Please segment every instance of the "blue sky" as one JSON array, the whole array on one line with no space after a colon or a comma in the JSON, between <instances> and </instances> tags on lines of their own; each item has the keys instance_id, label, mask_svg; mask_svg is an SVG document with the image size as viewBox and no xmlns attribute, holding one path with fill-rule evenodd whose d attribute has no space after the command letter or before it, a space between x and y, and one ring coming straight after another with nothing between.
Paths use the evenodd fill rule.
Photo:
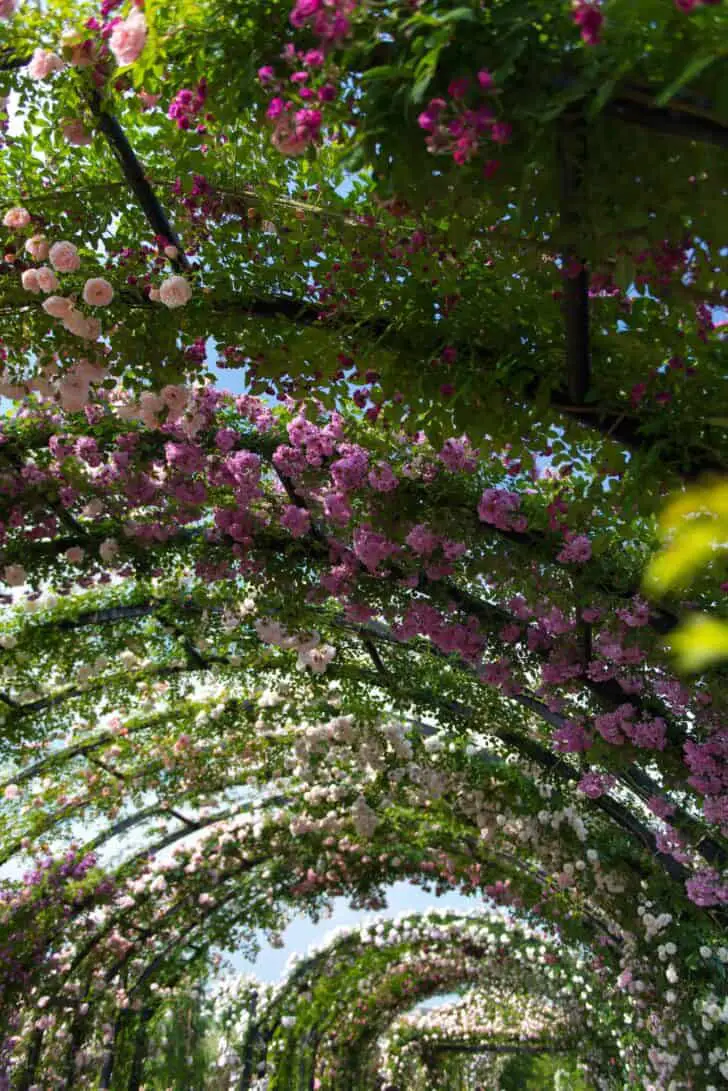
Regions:
<instances>
[{"instance_id":1,"label":"blue sky","mask_svg":"<svg viewBox=\"0 0 728 1091\"><path fill-rule=\"evenodd\" d=\"M300 918L291 923L283 935L284 947L276 949L264 942L257 960L252 962L239 955L227 956L236 972L252 973L261 980L272 982L278 980L283 974L287 962L292 953L304 954L311 945L320 945L327 935L338 928L355 926L375 917L389 916L394 917L401 913L411 912L422 912L429 909L474 911L484 905L482 898L448 894L439 898L411 884L402 882L393 885L387 893L388 904L386 909L373 912L351 909L346 899L340 898L335 900L332 916L315 924L307 918Z\"/></svg>"}]
</instances>

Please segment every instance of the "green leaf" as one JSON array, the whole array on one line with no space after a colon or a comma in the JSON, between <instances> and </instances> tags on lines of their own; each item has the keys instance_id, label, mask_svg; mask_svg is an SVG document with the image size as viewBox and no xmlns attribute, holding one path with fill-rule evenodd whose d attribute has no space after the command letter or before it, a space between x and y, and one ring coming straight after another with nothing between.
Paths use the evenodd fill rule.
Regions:
<instances>
[{"instance_id":1,"label":"green leaf","mask_svg":"<svg viewBox=\"0 0 728 1091\"><path fill-rule=\"evenodd\" d=\"M715 61L726 54L725 49L705 56L695 57L683 70L681 74L658 95L655 101L657 106L664 106L687 84L699 75Z\"/></svg>"},{"instance_id":2,"label":"green leaf","mask_svg":"<svg viewBox=\"0 0 728 1091\"><path fill-rule=\"evenodd\" d=\"M475 22L476 18L475 13L471 7L459 7L445 14L439 21L442 25L454 22Z\"/></svg>"},{"instance_id":3,"label":"green leaf","mask_svg":"<svg viewBox=\"0 0 728 1091\"><path fill-rule=\"evenodd\" d=\"M416 81L412 87L409 98L413 103L417 103L421 102L427 89L431 83L434 76L434 70L430 70L426 74Z\"/></svg>"},{"instance_id":4,"label":"green leaf","mask_svg":"<svg viewBox=\"0 0 728 1091\"><path fill-rule=\"evenodd\" d=\"M612 96L615 89L621 79L633 67L631 58L622 63L618 68L614 76L604 82L600 87L590 104L587 111L587 116L590 120L594 118L602 111L609 100Z\"/></svg>"},{"instance_id":5,"label":"green leaf","mask_svg":"<svg viewBox=\"0 0 728 1091\"><path fill-rule=\"evenodd\" d=\"M368 82L374 80L392 78L403 79L405 74L401 68L395 65L381 65L365 70L360 77L361 82Z\"/></svg>"}]
</instances>

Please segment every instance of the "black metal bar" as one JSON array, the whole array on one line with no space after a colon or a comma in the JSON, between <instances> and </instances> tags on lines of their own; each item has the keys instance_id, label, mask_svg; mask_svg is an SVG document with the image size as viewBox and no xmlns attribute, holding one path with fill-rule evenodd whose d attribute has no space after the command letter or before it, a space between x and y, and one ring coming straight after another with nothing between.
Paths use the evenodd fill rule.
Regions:
<instances>
[{"instance_id":1,"label":"black metal bar","mask_svg":"<svg viewBox=\"0 0 728 1091\"><path fill-rule=\"evenodd\" d=\"M154 1013L155 1008L147 1007L141 1010L136 1031L134 1043L134 1051L128 1085L128 1091L139 1091L143 1076L144 1066L148 1050L148 1024Z\"/></svg>"},{"instance_id":2,"label":"black metal bar","mask_svg":"<svg viewBox=\"0 0 728 1091\"><path fill-rule=\"evenodd\" d=\"M156 235L162 236L178 249L178 256L170 261L177 271L182 272L190 267L177 234L149 182L142 166L117 119L105 110L99 93L93 90L90 97L91 108L97 120L99 129L106 138L132 191L141 207L148 222Z\"/></svg>"},{"instance_id":3,"label":"black metal bar","mask_svg":"<svg viewBox=\"0 0 728 1091\"><path fill-rule=\"evenodd\" d=\"M17 1091L28 1091L35 1081L35 1075L40 1059L44 1035L44 1031L36 1027L32 1033L26 1056L26 1062L17 1084Z\"/></svg>"},{"instance_id":4,"label":"black metal bar","mask_svg":"<svg viewBox=\"0 0 728 1091\"><path fill-rule=\"evenodd\" d=\"M102 1063L99 1081L99 1087L100 1091L107 1091L111 1086L116 1053L116 1043L124 1021L124 1012L116 1020L113 1026L111 1038L104 1053Z\"/></svg>"},{"instance_id":5,"label":"black metal bar","mask_svg":"<svg viewBox=\"0 0 728 1091\"><path fill-rule=\"evenodd\" d=\"M646 105L626 95L621 95L607 104L605 111L624 122L651 129L669 135L682 137L690 140L728 148L728 127L717 120L672 108Z\"/></svg>"},{"instance_id":6,"label":"black metal bar","mask_svg":"<svg viewBox=\"0 0 728 1091\"><path fill-rule=\"evenodd\" d=\"M566 118L558 134L558 148L561 178L560 217L561 228L567 243L563 256L562 274L564 278L563 305L565 332L567 387L570 400L576 405L583 404L590 386L591 366L589 318L589 275L583 258L578 249L582 213L587 156L587 123L583 115ZM574 263L578 263L579 271L574 273L569 270Z\"/></svg>"}]
</instances>

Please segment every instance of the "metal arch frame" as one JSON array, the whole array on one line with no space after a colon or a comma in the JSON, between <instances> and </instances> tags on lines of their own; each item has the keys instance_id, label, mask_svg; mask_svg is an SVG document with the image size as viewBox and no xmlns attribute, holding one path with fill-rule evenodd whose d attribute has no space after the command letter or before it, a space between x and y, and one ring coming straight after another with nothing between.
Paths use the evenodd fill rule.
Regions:
<instances>
[{"instance_id":1,"label":"metal arch frame","mask_svg":"<svg viewBox=\"0 0 728 1091\"><path fill-rule=\"evenodd\" d=\"M658 852L654 835L622 804L606 794L591 803L617 823L637 843L643 845L672 879L682 884L690 874L684 867L667 854ZM515 733L501 730L494 734L530 760L535 761L565 781L575 781L579 776L572 767L534 740L530 740ZM522 690L511 697L501 697L503 701L513 700L555 727L566 726L567 719L552 712L538 699ZM403 646L385 627L374 625L362 626L346 626L359 639L365 638L368 643L383 643L388 646ZM156 678L170 672L178 674L210 669L215 665L229 665L229 659L221 656L209 656L202 662L188 662L176 668L164 667L151 674ZM698 849L710 863L719 862L727 856L721 844L713 838L705 837L700 828L701 839ZM374 675L359 672L359 680L373 682L385 689L391 688L392 680L380 660ZM640 769L630 769L621 778L629 790L634 790L633 773L637 775L639 787L645 795L652 783L650 778L643 784L644 775ZM691 816L683 813L682 823L678 817L678 827L685 824L694 833L697 823ZM57 704L79 694L74 693L55 696L47 700ZM439 658L451 659L428 645L427 652ZM431 706L439 699L433 694L428 694L425 702ZM473 711L462 705L457 712L472 717ZM50 765L59 760L59 755L49 755L44 761ZM466 664L457 662L456 666L466 674L471 672ZM80 753L78 747L70 747L70 753L74 756ZM343 677L357 677L357 673L349 670ZM333 667L329 671L335 677L341 668ZM277 664L267 663L268 669L277 669ZM33 702L33 711L38 711L38 702ZM38 770L40 762L30 769ZM451 705L446 711L454 711ZM718 919L723 915L718 911Z\"/></svg>"}]
</instances>

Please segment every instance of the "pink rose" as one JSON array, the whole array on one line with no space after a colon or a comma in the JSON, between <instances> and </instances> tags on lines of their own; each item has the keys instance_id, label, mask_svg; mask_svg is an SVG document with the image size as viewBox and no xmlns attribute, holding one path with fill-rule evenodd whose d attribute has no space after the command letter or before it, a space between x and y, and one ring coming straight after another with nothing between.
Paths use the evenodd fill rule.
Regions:
<instances>
[{"instance_id":1,"label":"pink rose","mask_svg":"<svg viewBox=\"0 0 728 1091\"><path fill-rule=\"evenodd\" d=\"M74 272L78 270L80 266L80 260L77 249L74 244L66 241L61 241L51 246L49 253L50 262L56 270L63 273Z\"/></svg>"},{"instance_id":2,"label":"pink rose","mask_svg":"<svg viewBox=\"0 0 728 1091\"><path fill-rule=\"evenodd\" d=\"M25 245L25 249L33 260L39 262L46 260L49 248L48 243L45 237L41 235L35 235L26 241Z\"/></svg>"},{"instance_id":3,"label":"pink rose","mask_svg":"<svg viewBox=\"0 0 728 1091\"><path fill-rule=\"evenodd\" d=\"M14 800L20 797L21 791L18 785L14 784L8 784L5 788L3 794L4 799L9 800Z\"/></svg>"},{"instance_id":4,"label":"pink rose","mask_svg":"<svg viewBox=\"0 0 728 1091\"><path fill-rule=\"evenodd\" d=\"M56 291L59 287L59 282L54 272L48 266L42 266L37 271L37 278L40 289L45 293L50 293Z\"/></svg>"},{"instance_id":5,"label":"pink rose","mask_svg":"<svg viewBox=\"0 0 728 1091\"><path fill-rule=\"evenodd\" d=\"M16 12L18 0L0 0L0 20L9 21Z\"/></svg>"},{"instance_id":6,"label":"pink rose","mask_svg":"<svg viewBox=\"0 0 728 1091\"><path fill-rule=\"evenodd\" d=\"M80 120L76 119L67 123L63 128L62 133L64 138L70 145L77 146L84 146L93 142L93 135L88 131Z\"/></svg>"},{"instance_id":7,"label":"pink rose","mask_svg":"<svg viewBox=\"0 0 728 1091\"><path fill-rule=\"evenodd\" d=\"M160 301L160 291L155 287L151 287L149 291L149 297L150 301L155 302Z\"/></svg>"},{"instance_id":8,"label":"pink rose","mask_svg":"<svg viewBox=\"0 0 728 1091\"><path fill-rule=\"evenodd\" d=\"M84 407L88 399L89 389L87 384L80 380L77 376L66 374L60 379L58 391L61 407L67 412L80 412Z\"/></svg>"},{"instance_id":9,"label":"pink rose","mask_svg":"<svg viewBox=\"0 0 728 1091\"><path fill-rule=\"evenodd\" d=\"M85 554L83 548L79 546L74 546L65 551L65 556L67 561L72 564L80 564L83 560Z\"/></svg>"},{"instance_id":10,"label":"pink rose","mask_svg":"<svg viewBox=\"0 0 728 1091\"><path fill-rule=\"evenodd\" d=\"M91 306L107 306L111 301L114 294L112 285L108 281L103 278L92 278L86 281L83 291L83 298L84 302Z\"/></svg>"},{"instance_id":11,"label":"pink rose","mask_svg":"<svg viewBox=\"0 0 728 1091\"><path fill-rule=\"evenodd\" d=\"M158 94L153 94L142 90L138 92L138 97L142 105L143 110L149 110L155 107L162 95Z\"/></svg>"},{"instance_id":12,"label":"pink rose","mask_svg":"<svg viewBox=\"0 0 728 1091\"><path fill-rule=\"evenodd\" d=\"M54 73L60 70L64 67L64 63L60 57L53 53L40 48L36 48L27 67L28 74L32 79L39 80L44 80Z\"/></svg>"},{"instance_id":13,"label":"pink rose","mask_svg":"<svg viewBox=\"0 0 728 1091\"><path fill-rule=\"evenodd\" d=\"M86 331L86 318L84 314L72 307L62 316L62 320L64 328L75 335L85 337Z\"/></svg>"},{"instance_id":14,"label":"pink rose","mask_svg":"<svg viewBox=\"0 0 728 1091\"><path fill-rule=\"evenodd\" d=\"M40 287L38 277L38 273L36 269L27 269L22 273L21 278L22 287L27 291L33 292L35 294L39 293Z\"/></svg>"},{"instance_id":15,"label":"pink rose","mask_svg":"<svg viewBox=\"0 0 728 1091\"><path fill-rule=\"evenodd\" d=\"M101 325L99 320L95 318L88 318L78 311L72 308L62 319L64 328L75 335L89 341L97 340L101 332Z\"/></svg>"},{"instance_id":16,"label":"pink rose","mask_svg":"<svg viewBox=\"0 0 728 1091\"><path fill-rule=\"evenodd\" d=\"M118 64L124 66L134 63L141 53L145 45L147 29L144 14L136 8L126 19L116 24L109 40L109 46Z\"/></svg>"},{"instance_id":17,"label":"pink rose","mask_svg":"<svg viewBox=\"0 0 728 1091\"><path fill-rule=\"evenodd\" d=\"M53 295L49 297L42 305L44 311L52 317L62 319L66 317L73 308L73 304L71 300L67 298Z\"/></svg>"},{"instance_id":18,"label":"pink rose","mask_svg":"<svg viewBox=\"0 0 728 1091\"><path fill-rule=\"evenodd\" d=\"M12 229L17 229L26 227L30 222L30 215L27 210L21 207L16 207L8 210L3 217L3 225Z\"/></svg>"},{"instance_id":19,"label":"pink rose","mask_svg":"<svg viewBox=\"0 0 728 1091\"><path fill-rule=\"evenodd\" d=\"M181 276L172 276L163 282L159 289L159 297L162 303L169 308L175 308L183 306L189 301L192 295L191 287L185 278Z\"/></svg>"}]
</instances>

